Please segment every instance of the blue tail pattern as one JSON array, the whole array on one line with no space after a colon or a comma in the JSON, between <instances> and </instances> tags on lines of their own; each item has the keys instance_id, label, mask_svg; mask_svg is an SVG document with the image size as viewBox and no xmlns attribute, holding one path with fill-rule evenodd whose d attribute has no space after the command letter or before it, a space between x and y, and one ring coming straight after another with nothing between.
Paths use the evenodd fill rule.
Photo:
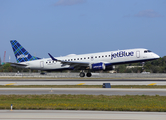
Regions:
<instances>
[{"instance_id":1,"label":"blue tail pattern","mask_svg":"<svg viewBox=\"0 0 166 120\"><path fill-rule=\"evenodd\" d=\"M27 52L16 40L11 40L10 42L12 46L14 52L17 62L18 63L28 61L40 59L40 58L33 56L29 53L28 54L28 50Z\"/></svg>"}]
</instances>

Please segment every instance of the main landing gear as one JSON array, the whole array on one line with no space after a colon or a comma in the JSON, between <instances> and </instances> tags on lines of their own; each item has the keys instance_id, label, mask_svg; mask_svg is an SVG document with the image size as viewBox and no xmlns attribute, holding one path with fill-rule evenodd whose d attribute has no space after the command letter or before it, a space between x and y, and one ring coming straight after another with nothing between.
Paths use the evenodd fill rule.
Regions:
<instances>
[{"instance_id":1,"label":"main landing gear","mask_svg":"<svg viewBox=\"0 0 166 120\"><path fill-rule=\"evenodd\" d=\"M79 76L81 77L85 77L85 74L83 71L81 72L80 72ZM92 76L91 72L88 72L86 75L87 77L91 77Z\"/></svg>"}]
</instances>

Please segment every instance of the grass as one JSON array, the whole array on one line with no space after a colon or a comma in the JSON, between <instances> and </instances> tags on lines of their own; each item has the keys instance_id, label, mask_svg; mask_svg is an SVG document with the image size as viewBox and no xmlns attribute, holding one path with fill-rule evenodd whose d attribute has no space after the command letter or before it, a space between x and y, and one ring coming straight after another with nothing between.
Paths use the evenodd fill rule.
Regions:
<instances>
[{"instance_id":1,"label":"grass","mask_svg":"<svg viewBox=\"0 0 166 120\"><path fill-rule=\"evenodd\" d=\"M138 95L134 96L127 95L123 96L115 96L95 95L58 95L50 94L48 95L0 95L0 109L10 109L10 105L12 104L13 105L13 109L17 109L44 110L89 110L110 111L149 111L162 112L166 112L166 96L157 96L159 95L153 96L149 96L145 95L139 96Z\"/></svg>"},{"instance_id":2,"label":"grass","mask_svg":"<svg viewBox=\"0 0 166 120\"><path fill-rule=\"evenodd\" d=\"M0 85L0 88L102 88L102 85ZM166 85L111 85L112 88L132 88L130 87L135 88L161 88L165 89L166 87Z\"/></svg>"}]
</instances>

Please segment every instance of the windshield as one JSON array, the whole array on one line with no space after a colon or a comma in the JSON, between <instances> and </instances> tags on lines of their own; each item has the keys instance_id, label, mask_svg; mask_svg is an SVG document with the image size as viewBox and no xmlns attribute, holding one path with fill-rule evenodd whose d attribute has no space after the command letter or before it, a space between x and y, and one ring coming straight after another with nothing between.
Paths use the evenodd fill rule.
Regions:
<instances>
[{"instance_id":1,"label":"windshield","mask_svg":"<svg viewBox=\"0 0 166 120\"><path fill-rule=\"evenodd\" d=\"M144 53L149 53L153 51L147 50L145 50Z\"/></svg>"}]
</instances>

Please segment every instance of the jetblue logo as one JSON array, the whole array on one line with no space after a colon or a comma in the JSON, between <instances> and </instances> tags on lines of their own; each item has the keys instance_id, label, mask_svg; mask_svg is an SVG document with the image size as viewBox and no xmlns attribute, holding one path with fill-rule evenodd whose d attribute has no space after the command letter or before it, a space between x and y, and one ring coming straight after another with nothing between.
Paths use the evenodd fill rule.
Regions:
<instances>
[{"instance_id":1,"label":"jetblue logo","mask_svg":"<svg viewBox=\"0 0 166 120\"><path fill-rule=\"evenodd\" d=\"M21 54L22 55L18 55L17 58L17 59L22 58L27 58L28 56L29 55L25 55Z\"/></svg>"},{"instance_id":2,"label":"jetblue logo","mask_svg":"<svg viewBox=\"0 0 166 120\"><path fill-rule=\"evenodd\" d=\"M118 57L124 57L133 56L134 54L134 52L133 51L129 52L123 51L119 51L121 52L112 53L111 55L111 59Z\"/></svg>"},{"instance_id":3,"label":"jetblue logo","mask_svg":"<svg viewBox=\"0 0 166 120\"><path fill-rule=\"evenodd\" d=\"M103 67L101 65L100 66L96 66L92 67L95 69Z\"/></svg>"}]
</instances>

